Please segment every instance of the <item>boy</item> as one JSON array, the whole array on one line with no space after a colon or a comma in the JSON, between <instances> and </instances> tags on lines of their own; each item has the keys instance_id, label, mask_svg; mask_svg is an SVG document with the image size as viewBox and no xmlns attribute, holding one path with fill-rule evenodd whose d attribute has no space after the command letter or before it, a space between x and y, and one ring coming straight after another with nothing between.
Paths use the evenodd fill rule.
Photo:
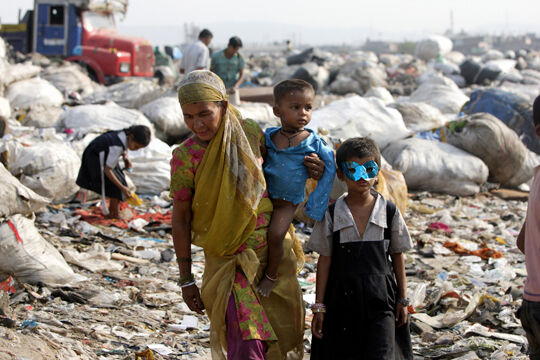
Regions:
<instances>
[{"instance_id":1,"label":"boy","mask_svg":"<svg viewBox=\"0 0 540 360\"><path fill-rule=\"evenodd\" d=\"M525 282L522 306L518 311L518 315L525 331L529 344L529 351L530 359L540 359L540 247L540 173L539 175L540 165L534 169L534 178L531 186L526 217L525 221L519 234L517 240L517 246L525 255L525 260L527 272L527 278ZM540 96L538 96L533 103L533 119L537 137L540 137Z\"/></svg>"},{"instance_id":2,"label":"boy","mask_svg":"<svg viewBox=\"0 0 540 360\"><path fill-rule=\"evenodd\" d=\"M373 189L378 176L381 159L380 151L374 141L366 137L348 139L336 150L337 177L346 183L348 192L339 198L326 212L324 220L315 225L307 247L321 254L317 263L316 285L316 303L311 307L314 314L312 325L313 337L311 359L394 359L395 352L406 358L412 358L411 346L407 323L406 279L403 253L413 246L404 221L398 209ZM395 341L400 343L399 349L395 347Z\"/></svg>"},{"instance_id":3,"label":"boy","mask_svg":"<svg viewBox=\"0 0 540 360\"><path fill-rule=\"evenodd\" d=\"M278 279L277 270L283 254L283 240L292 222L298 204L304 201L305 193L305 184L309 175L306 167L303 163L310 154L316 154L324 162L325 168L316 188L310 195L306 205L306 214L317 221L322 219L326 210L335 174L334 154L331 148L311 130L303 128L311 121L314 93L313 87L305 81L297 79L289 79L281 82L274 87L274 114L280 118L282 126L266 129L265 138L267 152L263 165L269 196L272 200L274 209L268 233L268 264L264 275L258 286L258 292L264 296L269 296ZM313 173L316 178L320 174Z\"/></svg>"}]
</instances>

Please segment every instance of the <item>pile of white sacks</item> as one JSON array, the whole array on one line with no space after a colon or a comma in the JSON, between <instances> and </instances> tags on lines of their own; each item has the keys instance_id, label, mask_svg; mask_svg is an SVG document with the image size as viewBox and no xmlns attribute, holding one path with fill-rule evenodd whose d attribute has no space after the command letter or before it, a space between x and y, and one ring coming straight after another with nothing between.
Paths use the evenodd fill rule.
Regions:
<instances>
[{"instance_id":1,"label":"pile of white sacks","mask_svg":"<svg viewBox=\"0 0 540 360\"><path fill-rule=\"evenodd\" d=\"M461 109L469 100L470 88L460 88L459 65L467 60L463 55L452 51L447 39L433 36L418 44L416 63L418 71L415 90L408 96L394 97L388 90L388 75L406 61L411 61L411 55L379 55L358 51L343 56L320 51L307 53L307 61L317 68L326 68L325 74L340 69L330 86L321 76L315 76L323 92L329 89L342 94L341 98L314 111L309 128L324 130L331 142L338 142L351 136L371 136L378 143L386 160L396 169L402 171L411 190L423 190L460 195L475 194L487 180L515 188L530 180L537 157L521 143L516 133L495 117L488 115L460 116ZM25 186L54 203L70 202L79 190L75 183L82 152L90 141L104 131L122 129L138 123L152 127L153 137L149 147L130 154L135 169L129 176L140 193L158 194L169 189L169 164L172 148L168 143L189 136L189 129L185 126L174 88L162 88L151 80L133 79L106 87L95 83L75 64L51 64L35 55L28 62L13 64L7 60L4 43L0 42L0 115L8 119L10 133L0 140L0 151L8 150L10 172ZM514 74L514 82L504 81L501 88L524 96L531 101L534 96L535 79L540 79L540 57L534 58L531 52L521 72L506 65L500 73ZM246 103L239 107L243 115L258 120L263 128L279 124L268 104ZM281 59L282 69L275 80L290 76L305 64L286 65ZM441 140L432 140L416 134L436 130ZM453 120L466 121L466 125L458 131L450 131ZM503 61L497 53L489 53L482 61ZM252 76L258 60L254 59L249 66ZM502 161L513 166L499 166L502 155L506 158ZM493 159L493 151L497 151L498 157Z\"/></svg>"}]
</instances>

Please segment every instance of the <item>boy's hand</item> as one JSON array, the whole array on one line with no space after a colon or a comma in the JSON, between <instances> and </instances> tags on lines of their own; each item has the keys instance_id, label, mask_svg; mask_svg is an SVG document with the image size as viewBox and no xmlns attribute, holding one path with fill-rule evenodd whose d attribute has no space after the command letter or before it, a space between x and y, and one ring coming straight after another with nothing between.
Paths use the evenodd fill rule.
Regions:
<instances>
[{"instance_id":1,"label":"boy's hand","mask_svg":"<svg viewBox=\"0 0 540 360\"><path fill-rule=\"evenodd\" d=\"M407 306L397 301L396 306L396 315L395 313L396 321L396 326L399 327L403 326L407 321L408 315L408 311Z\"/></svg>"},{"instance_id":2,"label":"boy's hand","mask_svg":"<svg viewBox=\"0 0 540 360\"><path fill-rule=\"evenodd\" d=\"M320 312L313 314L313 318L311 326L312 335L318 339L322 339L323 335L322 330L324 319L324 313Z\"/></svg>"},{"instance_id":3,"label":"boy's hand","mask_svg":"<svg viewBox=\"0 0 540 360\"><path fill-rule=\"evenodd\" d=\"M275 286L277 282L269 280L268 278L264 277L259 283L257 287L257 291L264 297L268 297Z\"/></svg>"}]
</instances>

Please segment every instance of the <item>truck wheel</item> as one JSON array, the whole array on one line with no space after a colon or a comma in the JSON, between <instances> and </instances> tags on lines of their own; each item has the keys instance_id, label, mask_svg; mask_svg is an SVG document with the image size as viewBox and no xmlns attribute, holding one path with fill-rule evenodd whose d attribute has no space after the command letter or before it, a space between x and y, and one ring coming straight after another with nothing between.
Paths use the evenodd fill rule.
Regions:
<instances>
[{"instance_id":1,"label":"truck wheel","mask_svg":"<svg viewBox=\"0 0 540 360\"><path fill-rule=\"evenodd\" d=\"M99 83L98 77L97 76L95 72L90 66L86 65L85 68L88 75L90 79L94 82Z\"/></svg>"},{"instance_id":2,"label":"truck wheel","mask_svg":"<svg viewBox=\"0 0 540 360\"><path fill-rule=\"evenodd\" d=\"M157 78L159 86L164 84L164 80L165 78L163 72L158 70L158 71L155 72L154 77Z\"/></svg>"}]
</instances>

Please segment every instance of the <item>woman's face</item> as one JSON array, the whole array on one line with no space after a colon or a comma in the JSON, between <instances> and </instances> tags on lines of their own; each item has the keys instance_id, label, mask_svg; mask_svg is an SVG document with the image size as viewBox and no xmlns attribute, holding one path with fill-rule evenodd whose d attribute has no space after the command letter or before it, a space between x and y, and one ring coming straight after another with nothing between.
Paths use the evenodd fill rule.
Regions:
<instances>
[{"instance_id":1,"label":"woman's face","mask_svg":"<svg viewBox=\"0 0 540 360\"><path fill-rule=\"evenodd\" d=\"M181 105L185 123L187 126L198 140L204 143L208 143L216 134L219 128L223 114L224 108L225 110L228 102L224 101L220 103L212 102L201 102Z\"/></svg>"}]
</instances>

